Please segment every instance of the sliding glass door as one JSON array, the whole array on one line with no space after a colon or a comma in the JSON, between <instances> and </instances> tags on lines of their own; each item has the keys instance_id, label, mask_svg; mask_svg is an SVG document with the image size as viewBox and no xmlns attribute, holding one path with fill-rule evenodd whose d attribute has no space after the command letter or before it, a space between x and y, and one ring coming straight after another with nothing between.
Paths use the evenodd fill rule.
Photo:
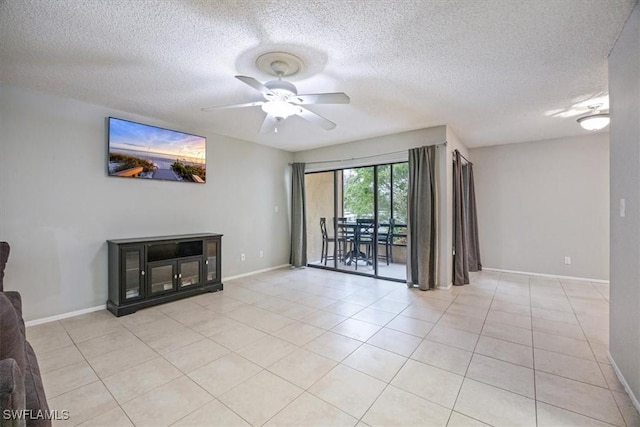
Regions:
<instances>
[{"instance_id":1,"label":"sliding glass door","mask_svg":"<svg viewBox=\"0 0 640 427\"><path fill-rule=\"evenodd\" d=\"M321 265L335 268L334 253L335 234L333 221L335 196L335 184L334 171L318 173L309 173L305 175L306 207L307 249L307 261L309 265Z\"/></svg>"},{"instance_id":2,"label":"sliding glass door","mask_svg":"<svg viewBox=\"0 0 640 427\"><path fill-rule=\"evenodd\" d=\"M306 192L308 265L341 271L401 281L406 281L406 227L408 163L397 163L310 173L306 174Z\"/></svg>"},{"instance_id":3,"label":"sliding glass door","mask_svg":"<svg viewBox=\"0 0 640 427\"><path fill-rule=\"evenodd\" d=\"M388 271L384 276L406 280L407 244L407 221L408 199L408 181L409 177L408 168L408 163L391 164L390 185L390 195L391 215L390 223L392 231L391 240L391 248L392 252L390 256L392 260Z\"/></svg>"},{"instance_id":4,"label":"sliding glass door","mask_svg":"<svg viewBox=\"0 0 640 427\"><path fill-rule=\"evenodd\" d=\"M343 256L337 264L337 270L357 272L368 275L375 275L376 262L375 251L375 202L374 181L375 167L365 167L345 169L336 172L341 179L338 183L342 192L342 207L337 210L336 223L339 238L343 248Z\"/></svg>"}]
</instances>

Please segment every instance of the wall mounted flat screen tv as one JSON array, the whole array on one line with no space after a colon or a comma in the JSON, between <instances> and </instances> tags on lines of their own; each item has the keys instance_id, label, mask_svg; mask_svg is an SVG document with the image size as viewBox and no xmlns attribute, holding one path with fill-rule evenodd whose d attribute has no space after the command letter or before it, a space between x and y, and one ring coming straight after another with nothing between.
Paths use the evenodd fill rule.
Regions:
<instances>
[{"instance_id":1,"label":"wall mounted flat screen tv","mask_svg":"<svg viewBox=\"0 0 640 427\"><path fill-rule=\"evenodd\" d=\"M204 183L206 179L206 138L172 130L152 126L116 118L108 117L108 172L110 176L146 179Z\"/></svg>"}]
</instances>

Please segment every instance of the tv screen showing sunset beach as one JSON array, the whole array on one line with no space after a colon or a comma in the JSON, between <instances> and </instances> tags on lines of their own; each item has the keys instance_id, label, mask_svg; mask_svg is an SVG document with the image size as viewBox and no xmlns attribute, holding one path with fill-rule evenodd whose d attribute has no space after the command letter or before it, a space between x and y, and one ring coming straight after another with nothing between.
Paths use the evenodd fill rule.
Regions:
<instances>
[{"instance_id":1,"label":"tv screen showing sunset beach","mask_svg":"<svg viewBox=\"0 0 640 427\"><path fill-rule=\"evenodd\" d=\"M181 132L156 127L110 117L108 122L109 132L109 151L108 174L113 176L160 180L179 181L202 183L206 182L206 138Z\"/></svg>"}]
</instances>

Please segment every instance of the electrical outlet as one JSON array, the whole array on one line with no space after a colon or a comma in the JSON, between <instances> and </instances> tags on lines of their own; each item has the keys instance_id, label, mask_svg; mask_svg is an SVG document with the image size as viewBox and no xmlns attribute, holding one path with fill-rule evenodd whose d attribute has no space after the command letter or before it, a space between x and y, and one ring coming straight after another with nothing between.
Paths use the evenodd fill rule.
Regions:
<instances>
[{"instance_id":1,"label":"electrical outlet","mask_svg":"<svg viewBox=\"0 0 640 427\"><path fill-rule=\"evenodd\" d=\"M274 212L277 213L278 213L279 209L279 208L276 204L274 207Z\"/></svg>"},{"instance_id":2,"label":"electrical outlet","mask_svg":"<svg viewBox=\"0 0 640 427\"><path fill-rule=\"evenodd\" d=\"M564 264L569 265L571 264L571 257L567 256L564 259Z\"/></svg>"},{"instance_id":3,"label":"electrical outlet","mask_svg":"<svg viewBox=\"0 0 640 427\"><path fill-rule=\"evenodd\" d=\"M259 257L262 258L263 258L264 255L263 250L260 250L259 253Z\"/></svg>"},{"instance_id":4,"label":"electrical outlet","mask_svg":"<svg viewBox=\"0 0 640 427\"><path fill-rule=\"evenodd\" d=\"M245 261L246 258L244 253L241 253L241 261Z\"/></svg>"},{"instance_id":5,"label":"electrical outlet","mask_svg":"<svg viewBox=\"0 0 640 427\"><path fill-rule=\"evenodd\" d=\"M623 198L621 198L620 201L620 208L619 206L620 213L620 217L625 217L626 215L626 200Z\"/></svg>"}]
</instances>

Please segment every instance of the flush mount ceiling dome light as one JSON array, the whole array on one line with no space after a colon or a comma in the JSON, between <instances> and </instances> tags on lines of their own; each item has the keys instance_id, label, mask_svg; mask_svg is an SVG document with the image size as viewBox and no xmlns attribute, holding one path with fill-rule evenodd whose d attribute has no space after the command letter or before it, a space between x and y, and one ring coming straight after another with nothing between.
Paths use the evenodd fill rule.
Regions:
<instances>
[{"instance_id":1,"label":"flush mount ceiling dome light","mask_svg":"<svg viewBox=\"0 0 640 427\"><path fill-rule=\"evenodd\" d=\"M599 112L601 105L592 105L587 107L593 111L588 115L578 118L577 121L584 129L591 131L597 131L602 129L609 125L610 121L610 117L608 113L603 113Z\"/></svg>"}]
</instances>

